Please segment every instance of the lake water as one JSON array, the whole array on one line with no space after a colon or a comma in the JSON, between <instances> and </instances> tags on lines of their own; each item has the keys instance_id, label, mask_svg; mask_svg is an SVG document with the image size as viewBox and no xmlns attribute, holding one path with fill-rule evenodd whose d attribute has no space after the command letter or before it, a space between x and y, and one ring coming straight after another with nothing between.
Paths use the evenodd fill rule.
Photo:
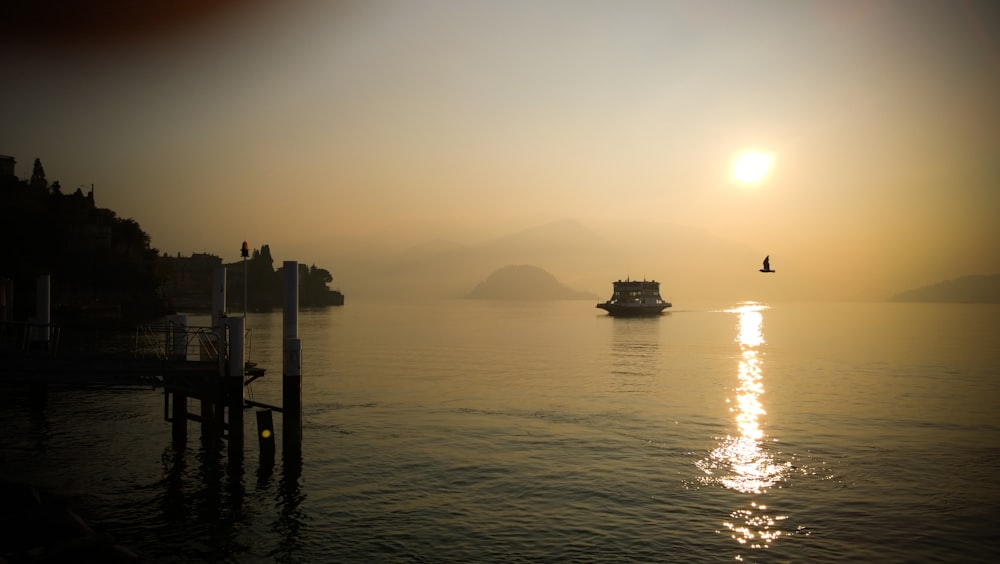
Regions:
<instances>
[{"instance_id":1,"label":"lake water","mask_svg":"<svg viewBox=\"0 0 1000 564\"><path fill-rule=\"evenodd\" d=\"M259 472L250 412L244 473L228 470L224 446L203 446L192 422L186 451L172 450L160 391L52 389L44 414L28 410L23 391L8 389L0 400L0 473L72 493L89 521L155 562L544 562L818 562L822 561L993 562L1000 552L1000 306L878 303L682 305L652 319L614 319L587 302L520 303L445 301L421 303L351 302L345 307L299 313L299 333L303 343L304 435L302 467L277 463L272 474ZM270 372L252 388L256 400L280 404L280 313L249 315L253 336L251 357Z\"/></svg>"}]
</instances>

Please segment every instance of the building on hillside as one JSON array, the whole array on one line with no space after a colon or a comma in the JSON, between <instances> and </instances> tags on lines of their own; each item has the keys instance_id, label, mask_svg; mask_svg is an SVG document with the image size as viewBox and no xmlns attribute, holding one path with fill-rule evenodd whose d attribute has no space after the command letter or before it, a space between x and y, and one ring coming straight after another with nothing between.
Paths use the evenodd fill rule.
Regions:
<instances>
[{"instance_id":1,"label":"building on hillside","mask_svg":"<svg viewBox=\"0 0 1000 564\"><path fill-rule=\"evenodd\" d=\"M217 256L205 253L195 253L188 257L162 257L170 267L171 274L165 292L169 304L177 311L210 311L212 303L212 280L213 272L217 267L222 266L222 259Z\"/></svg>"},{"instance_id":2,"label":"building on hillside","mask_svg":"<svg viewBox=\"0 0 1000 564\"><path fill-rule=\"evenodd\" d=\"M15 176L15 168L16 160L12 156L0 155L0 178L12 177Z\"/></svg>"}]
</instances>

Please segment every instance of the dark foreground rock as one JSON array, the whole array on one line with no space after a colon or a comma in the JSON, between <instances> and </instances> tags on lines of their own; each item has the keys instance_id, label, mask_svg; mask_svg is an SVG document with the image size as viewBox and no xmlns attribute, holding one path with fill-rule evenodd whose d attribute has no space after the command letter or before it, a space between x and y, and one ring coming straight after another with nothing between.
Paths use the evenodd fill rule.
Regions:
<instances>
[{"instance_id":1,"label":"dark foreground rock","mask_svg":"<svg viewBox=\"0 0 1000 564\"><path fill-rule=\"evenodd\" d=\"M96 531L73 510L69 500L31 485L0 479L0 538L0 564L33 563L66 563L89 562L128 563L143 561L138 554L118 544L106 533Z\"/></svg>"}]
</instances>

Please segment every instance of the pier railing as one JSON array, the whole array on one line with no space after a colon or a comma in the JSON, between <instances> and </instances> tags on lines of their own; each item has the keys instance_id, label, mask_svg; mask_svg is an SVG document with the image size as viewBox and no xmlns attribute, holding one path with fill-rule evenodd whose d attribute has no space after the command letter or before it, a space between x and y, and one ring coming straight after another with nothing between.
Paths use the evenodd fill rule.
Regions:
<instances>
[{"instance_id":1,"label":"pier railing","mask_svg":"<svg viewBox=\"0 0 1000 564\"><path fill-rule=\"evenodd\" d=\"M103 355L124 356L140 359L215 361L219 359L220 353L219 335L212 327L180 326L169 323L151 324L132 327L110 326L84 326L5 321L0 323L0 353L11 355L39 355L54 356ZM246 329L244 337L247 359L252 351L252 329Z\"/></svg>"},{"instance_id":2,"label":"pier railing","mask_svg":"<svg viewBox=\"0 0 1000 564\"><path fill-rule=\"evenodd\" d=\"M194 327L176 326L169 323L157 325L141 325L136 328L133 347L133 353L136 358L154 358L164 360L172 359L177 360L217 360L220 354L219 337L215 330L210 327Z\"/></svg>"},{"instance_id":3,"label":"pier railing","mask_svg":"<svg viewBox=\"0 0 1000 564\"><path fill-rule=\"evenodd\" d=\"M154 358L164 360L191 360L214 361L220 358L220 338L215 327L179 326L169 323L154 325L141 325L136 328L133 353L136 358ZM244 329L245 358L251 358L253 329Z\"/></svg>"},{"instance_id":4,"label":"pier railing","mask_svg":"<svg viewBox=\"0 0 1000 564\"><path fill-rule=\"evenodd\" d=\"M2 321L0 325L0 351L8 353L26 353L33 350L42 350L46 352L58 348L61 331L61 327L53 324L28 322Z\"/></svg>"}]
</instances>

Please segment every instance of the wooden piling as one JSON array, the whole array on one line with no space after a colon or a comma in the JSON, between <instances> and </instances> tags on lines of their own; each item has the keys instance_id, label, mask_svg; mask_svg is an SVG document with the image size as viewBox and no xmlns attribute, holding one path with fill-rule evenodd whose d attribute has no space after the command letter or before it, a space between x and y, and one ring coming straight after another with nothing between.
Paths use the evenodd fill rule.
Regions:
<instances>
[{"instance_id":1,"label":"wooden piling","mask_svg":"<svg viewBox=\"0 0 1000 564\"><path fill-rule=\"evenodd\" d=\"M242 464L244 449L244 420L243 416L244 400L244 319L237 317L226 318L225 323L228 327L228 342L229 356L227 381L228 425L228 444L229 460L231 465Z\"/></svg>"},{"instance_id":2,"label":"wooden piling","mask_svg":"<svg viewBox=\"0 0 1000 564\"><path fill-rule=\"evenodd\" d=\"M12 279L6 277L0 276L0 322L7 322L13 320L14 284Z\"/></svg>"},{"instance_id":3,"label":"wooden piling","mask_svg":"<svg viewBox=\"0 0 1000 564\"><path fill-rule=\"evenodd\" d=\"M46 384L41 382L33 382L28 385L28 404L32 410L39 411L44 410L47 404L48 396L48 388Z\"/></svg>"},{"instance_id":4,"label":"wooden piling","mask_svg":"<svg viewBox=\"0 0 1000 564\"><path fill-rule=\"evenodd\" d=\"M289 453L300 453L302 438L302 398L301 341L296 338L285 340L283 360L283 443L285 451Z\"/></svg>"},{"instance_id":5,"label":"wooden piling","mask_svg":"<svg viewBox=\"0 0 1000 564\"><path fill-rule=\"evenodd\" d=\"M175 390L173 394L173 398L171 414L172 430L172 439L175 446L176 447L186 444L187 436L187 395L179 391Z\"/></svg>"},{"instance_id":6,"label":"wooden piling","mask_svg":"<svg viewBox=\"0 0 1000 564\"><path fill-rule=\"evenodd\" d=\"M216 417L215 412L216 393L214 387L215 379L206 378L202 385L202 396L200 401L201 423L202 434L203 438L210 437L217 433Z\"/></svg>"},{"instance_id":7,"label":"wooden piling","mask_svg":"<svg viewBox=\"0 0 1000 564\"><path fill-rule=\"evenodd\" d=\"M51 326L51 275L40 275L36 282L36 312L32 320L36 324L31 329L31 337L30 350L50 352Z\"/></svg>"},{"instance_id":8,"label":"wooden piling","mask_svg":"<svg viewBox=\"0 0 1000 564\"><path fill-rule=\"evenodd\" d=\"M298 263L294 261L284 261L283 268L285 275L285 293L283 323L283 369L282 386L283 408L283 451L285 458L300 458L302 437L302 400L301 343L297 336L298 292Z\"/></svg>"},{"instance_id":9,"label":"wooden piling","mask_svg":"<svg viewBox=\"0 0 1000 564\"><path fill-rule=\"evenodd\" d=\"M256 411L258 440L260 452L260 465L261 469L269 469L274 466L275 456L275 443L272 411L267 409Z\"/></svg>"}]
</instances>

